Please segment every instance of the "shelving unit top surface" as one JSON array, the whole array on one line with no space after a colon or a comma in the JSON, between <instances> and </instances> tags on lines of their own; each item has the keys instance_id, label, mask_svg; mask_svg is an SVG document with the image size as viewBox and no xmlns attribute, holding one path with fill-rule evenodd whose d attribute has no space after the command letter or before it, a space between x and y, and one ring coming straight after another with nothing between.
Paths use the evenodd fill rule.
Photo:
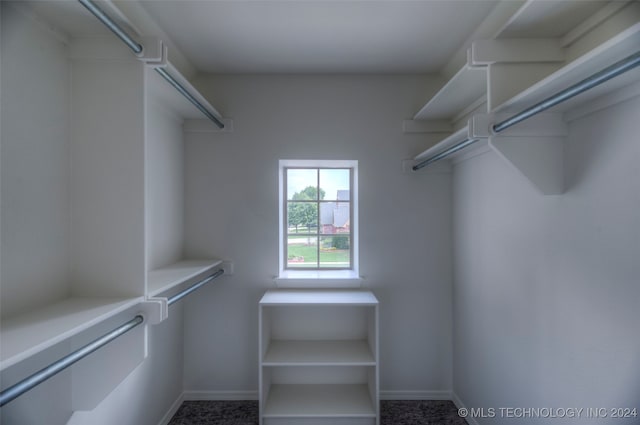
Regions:
<instances>
[{"instance_id":1,"label":"shelving unit top surface","mask_svg":"<svg viewBox=\"0 0 640 425\"><path fill-rule=\"evenodd\" d=\"M375 366L375 359L366 340L274 340L270 342L269 348L263 360L263 366L315 366L345 365L360 366Z\"/></svg>"},{"instance_id":2,"label":"shelving unit top surface","mask_svg":"<svg viewBox=\"0 0 640 425\"><path fill-rule=\"evenodd\" d=\"M161 268L150 271L147 276L147 292L149 296L155 296L191 279L201 274L208 272L221 264L223 260L183 260Z\"/></svg>"},{"instance_id":3,"label":"shelving unit top surface","mask_svg":"<svg viewBox=\"0 0 640 425\"><path fill-rule=\"evenodd\" d=\"M260 306L295 305L348 305L375 306L379 303L373 292L358 290L320 290L292 289L290 290L268 290L261 299Z\"/></svg>"},{"instance_id":4,"label":"shelving unit top surface","mask_svg":"<svg viewBox=\"0 0 640 425\"><path fill-rule=\"evenodd\" d=\"M486 94L486 67L470 67L465 64L427 103L419 112L415 114L414 120L427 120L450 119L454 117L468 106Z\"/></svg>"},{"instance_id":5,"label":"shelving unit top surface","mask_svg":"<svg viewBox=\"0 0 640 425\"><path fill-rule=\"evenodd\" d=\"M142 297L132 298L94 298L72 297L38 310L2 320L0 331L0 371L81 332L135 305L142 301Z\"/></svg>"},{"instance_id":6,"label":"shelving unit top surface","mask_svg":"<svg viewBox=\"0 0 640 425\"><path fill-rule=\"evenodd\" d=\"M566 65L537 83L519 93L494 109L494 113L517 112L531 106L584 79L626 57L640 51L640 22ZM565 111L610 92L640 80L640 68L636 68L612 79L555 107L553 111L560 112Z\"/></svg>"},{"instance_id":7,"label":"shelving unit top surface","mask_svg":"<svg viewBox=\"0 0 640 425\"><path fill-rule=\"evenodd\" d=\"M376 417L376 411L370 397L367 385L273 385L270 390L268 399L265 405L263 417L372 417Z\"/></svg>"}]
</instances>

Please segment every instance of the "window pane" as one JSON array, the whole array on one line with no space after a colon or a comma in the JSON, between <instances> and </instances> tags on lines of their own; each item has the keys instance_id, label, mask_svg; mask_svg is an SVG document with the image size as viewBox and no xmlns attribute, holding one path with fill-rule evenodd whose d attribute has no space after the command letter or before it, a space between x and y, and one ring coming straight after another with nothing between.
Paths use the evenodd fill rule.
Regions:
<instances>
[{"instance_id":1,"label":"window pane","mask_svg":"<svg viewBox=\"0 0 640 425\"><path fill-rule=\"evenodd\" d=\"M350 248L350 238L347 236L332 236L328 237L320 237L320 268L351 268L350 259L351 255Z\"/></svg>"},{"instance_id":2,"label":"window pane","mask_svg":"<svg viewBox=\"0 0 640 425\"><path fill-rule=\"evenodd\" d=\"M317 246L318 240L317 236L298 236L294 235L287 238L287 267L292 268L317 268Z\"/></svg>"},{"instance_id":3,"label":"window pane","mask_svg":"<svg viewBox=\"0 0 640 425\"><path fill-rule=\"evenodd\" d=\"M320 169L320 194L324 193L324 197L320 199L331 200L341 200L343 201L350 200L350 169Z\"/></svg>"},{"instance_id":4,"label":"window pane","mask_svg":"<svg viewBox=\"0 0 640 425\"><path fill-rule=\"evenodd\" d=\"M318 204L313 202L287 202L287 233L293 234L300 233L317 233L318 217Z\"/></svg>"},{"instance_id":5,"label":"window pane","mask_svg":"<svg viewBox=\"0 0 640 425\"><path fill-rule=\"evenodd\" d=\"M350 233L350 229L351 225L350 220L350 202L320 202L320 233L323 234Z\"/></svg>"},{"instance_id":6,"label":"window pane","mask_svg":"<svg viewBox=\"0 0 640 425\"><path fill-rule=\"evenodd\" d=\"M318 173L318 169L287 169L287 200L317 200Z\"/></svg>"}]
</instances>

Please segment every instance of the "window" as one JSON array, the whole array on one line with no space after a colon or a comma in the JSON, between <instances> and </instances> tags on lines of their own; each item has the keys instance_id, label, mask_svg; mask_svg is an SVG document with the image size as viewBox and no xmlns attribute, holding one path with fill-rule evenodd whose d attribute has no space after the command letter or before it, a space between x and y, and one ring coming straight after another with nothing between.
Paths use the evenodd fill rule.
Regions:
<instances>
[{"instance_id":1,"label":"window","mask_svg":"<svg viewBox=\"0 0 640 425\"><path fill-rule=\"evenodd\" d=\"M312 271L316 272L345 271L357 272L357 195L356 191L357 173L357 161L286 161L282 160L280 164L280 264L281 274L293 271Z\"/></svg>"}]
</instances>

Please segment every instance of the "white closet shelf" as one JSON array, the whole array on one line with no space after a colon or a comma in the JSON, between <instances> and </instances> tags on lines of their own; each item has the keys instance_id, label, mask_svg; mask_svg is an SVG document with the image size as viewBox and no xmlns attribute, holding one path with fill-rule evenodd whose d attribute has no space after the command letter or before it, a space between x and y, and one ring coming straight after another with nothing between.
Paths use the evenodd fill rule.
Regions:
<instances>
[{"instance_id":1,"label":"white closet shelf","mask_svg":"<svg viewBox=\"0 0 640 425\"><path fill-rule=\"evenodd\" d=\"M452 119L470 105L485 97L486 91L486 67L470 67L465 64L427 103L420 111L415 114L413 120L429 120Z\"/></svg>"},{"instance_id":2,"label":"white closet shelf","mask_svg":"<svg viewBox=\"0 0 640 425\"><path fill-rule=\"evenodd\" d=\"M147 276L147 294L151 297L155 296L199 276L203 275L212 270L216 267L222 264L222 260L216 260L211 259L207 260L185 260L177 262L167 266L150 271Z\"/></svg>"},{"instance_id":3,"label":"white closet shelf","mask_svg":"<svg viewBox=\"0 0 640 425\"><path fill-rule=\"evenodd\" d=\"M374 306L378 304L378 301L372 293L368 291L340 290L302 290L271 290L267 291L261 300L259 305L267 306L300 305L339 305L362 306Z\"/></svg>"},{"instance_id":4,"label":"white closet shelf","mask_svg":"<svg viewBox=\"0 0 640 425\"><path fill-rule=\"evenodd\" d=\"M527 0L520 8L498 32L495 38L557 38L562 37L577 26L582 23L607 4L607 1L588 1L569 2L565 0Z\"/></svg>"},{"instance_id":5,"label":"white closet shelf","mask_svg":"<svg viewBox=\"0 0 640 425\"><path fill-rule=\"evenodd\" d=\"M497 113L515 113L527 108L613 64L618 61L638 51L640 44L640 22L624 31L569 63L540 81L519 93L495 108L492 112ZM560 112L565 111L627 85L640 80L640 69L636 68L612 79L586 92L555 107L555 111Z\"/></svg>"},{"instance_id":6,"label":"white closet shelf","mask_svg":"<svg viewBox=\"0 0 640 425\"><path fill-rule=\"evenodd\" d=\"M366 340L272 340L263 361L262 366L375 366L376 362L368 344Z\"/></svg>"},{"instance_id":7,"label":"white closet shelf","mask_svg":"<svg viewBox=\"0 0 640 425\"><path fill-rule=\"evenodd\" d=\"M143 297L127 298L71 297L41 309L2 320L0 331L0 371L25 359L81 332L141 302Z\"/></svg>"},{"instance_id":8,"label":"white closet shelf","mask_svg":"<svg viewBox=\"0 0 640 425\"><path fill-rule=\"evenodd\" d=\"M301 418L308 417L320 418L339 417L376 417L376 411L371 400L367 385L272 385L263 415L265 418L288 417L297 417Z\"/></svg>"},{"instance_id":9,"label":"white closet shelf","mask_svg":"<svg viewBox=\"0 0 640 425\"><path fill-rule=\"evenodd\" d=\"M464 126L464 127L453 133L434 145L422 152L413 159L418 161L426 158L441 152L458 143L462 141L468 137L468 126Z\"/></svg>"}]
</instances>

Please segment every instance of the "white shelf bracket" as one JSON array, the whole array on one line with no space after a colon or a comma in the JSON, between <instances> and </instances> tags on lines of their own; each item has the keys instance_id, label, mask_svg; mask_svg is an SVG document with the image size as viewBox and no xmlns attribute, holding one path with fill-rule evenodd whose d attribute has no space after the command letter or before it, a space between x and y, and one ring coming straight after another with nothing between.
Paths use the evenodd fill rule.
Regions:
<instances>
[{"instance_id":1,"label":"white shelf bracket","mask_svg":"<svg viewBox=\"0 0 640 425\"><path fill-rule=\"evenodd\" d=\"M220 268L224 270L224 275L222 276L229 276L234 274L234 262L230 260L223 260L222 264L221 262Z\"/></svg>"},{"instance_id":2,"label":"white shelf bracket","mask_svg":"<svg viewBox=\"0 0 640 425\"><path fill-rule=\"evenodd\" d=\"M146 64L154 68L163 67L167 67L168 57L168 48L159 37L142 37L141 42L145 47L139 59Z\"/></svg>"},{"instance_id":3,"label":"white shelf bracket","mask_svg":"<svg viewBox=\"0 0 640 425\"><path fill-rule=\"evenodd\" d=\"M487 95L488 111L492 110L516 94L555 71L563 64L566 58L566 52L562 47L559 39L501 39L497 40L478 40L472 43L468 60L471 64L488 66L487 77Z\"/></svg>"},{"instance_id":4,"label":"white shelf bracket","mask_svg":"<svg viewBox=\"0 0 640 425\"><path fill-rule=\"evenodd\" d=\"M162 322L168 318L168 313L169 307L167 302L167 298L159 297L153 297L141 302L140 306L141 312L145 318L145 322L152 325L156 325Z\"/></svg>"},{"instance_id":5,"label":"white shelf bracket","mask_svg":"<svg viewBox=\"0 0 640 425\"><path fill-rule=\"evenodd\" d=\"M543 113L535 116L526 121L499 134L493 133L492 128L493 124L508 116L504 115L476 115L470 122L470 132L479 137L488 137L490 148L531 183L538 190L545 195L555 195L562 194L564 190L564 138L569 132L561 114Z\"/></svg>"}]
</instances>

